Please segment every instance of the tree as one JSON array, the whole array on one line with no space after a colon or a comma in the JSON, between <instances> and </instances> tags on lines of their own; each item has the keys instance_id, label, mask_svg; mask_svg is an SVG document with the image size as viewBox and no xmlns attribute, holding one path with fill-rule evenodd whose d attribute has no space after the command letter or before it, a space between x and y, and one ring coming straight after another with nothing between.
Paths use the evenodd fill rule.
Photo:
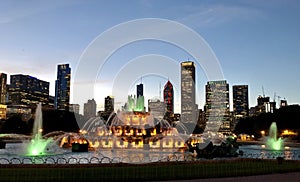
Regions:
<instances>
[{"instance_id":1,"label":"tree","mask_svg":"<svg viewBox=\"0 0 300 182\"><path fill-rule=\"evenodd\" d=\"M257 137L261 137L260 131L265 130L267 133L272 122L276 122L278 130L278 131L283 130L289 129L290 130L300 130L300 106L298 105L292 105L290 106L283 107L277 110L273 113L263 113L257 116L249 117L241 119L239 123L237 125L234 131L237 134L245 133L250 135L254 135Z\"/></svg>"},{"instance_id":2,"label":"tree","mask_svg":"<svg viewBox=\"0 0 300 182\"><path fill-rule=\"evenodd\" d=\"M3 125L1 129L1 133L9 133L24 134L28 134L30 133L28 125L25 121L23 121L20 115L15 115L6 120Z\"/></svg>"}]
</instances>

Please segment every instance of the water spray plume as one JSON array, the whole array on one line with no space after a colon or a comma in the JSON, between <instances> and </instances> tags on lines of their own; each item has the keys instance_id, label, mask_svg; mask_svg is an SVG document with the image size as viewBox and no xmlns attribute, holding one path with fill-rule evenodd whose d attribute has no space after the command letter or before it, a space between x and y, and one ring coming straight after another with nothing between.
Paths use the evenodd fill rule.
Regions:
<instances>
[{"instance_id":1,"label":"water spray plume","mask_svg":"<svg viewBox=\"0 0 300 182\"><path fill-rule=\"evenodd\" d=\"M269 132L269 136L266 137L266 145L267 149L276 150L282 150L284 145L284 141L280 138L277 138L277 126L275 122L273 122L270 126Z\"/></svg>"},{"instance_id":2,"label":"water spray plume","mask_svg":"<svg viewBox=\"0 0 300 182\"><path fill-rule=\"evenodd\" d=\"M37 106L35 114L34 127L33 125L32 139L27 148L27 151L29 155L38 156L36 155L41 155L45 154L46 149L48 145L52 140L50 139L43 139L42 137L42 133L43 129L42 126L43 122L42 117L42 106L40 102Z\"/></svg>"}]
</instances>

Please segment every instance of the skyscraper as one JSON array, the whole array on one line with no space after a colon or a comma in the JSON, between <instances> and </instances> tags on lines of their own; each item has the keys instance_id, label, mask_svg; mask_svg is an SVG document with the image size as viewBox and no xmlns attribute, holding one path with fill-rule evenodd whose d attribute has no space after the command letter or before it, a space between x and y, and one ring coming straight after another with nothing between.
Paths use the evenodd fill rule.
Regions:
<instances>
[{"instance_id":1,"label":"skyscraper","mask_svg":"<svg viewBox=\"0 0 300 182\"><path fill-rule=\"evenodd\" d=\"M205 108L206 112L206 122L207 120L206 127L206 131L210 132L216 132L218 131L225 134L229 134L231 129L230 119L229 100L229 84L224 80L220 80L222 81L211 81L207 82L206 89L206 104Z\"/></svg>"},{"instance_id":2,"label":"skyscraper","mask_svg":"<svg viewBox=\"0 0 300 182\"><path fill-rule=\"evenodd\" d=\"M166 106L164 102L162 102L158 99L149 99L148 102L148 110L153 116L155 118L159 120L162 120L164 117L166 109Z\"/></svg>"},{"instance_id":3,"label":"skyscraper","mask_svg":"<svg viewBox=\"0 0 300 182\"><path fill-rule=\"evenodd\" d=\"M235 118L242 118L248 116L249 116L249 108L248 91L248 85L234 85L233 88L233 109Z\"/></svg>"},{"instance_id":4,"label":"skyscraper","mask_svg":"<svg viewBox=\"0 0 300 182\"><path fill-rule=\"evenodd\" d=\"M173 87L172 83L168 80L169 81L165 84L164 89L164 103L166 104L166 108L168 112L174 113L174 94Z\"/></svg>"},{"instance_id":5,"label":"skyscraper","mask_svg":"<svg viewBox=\"0 0 300 182\"><path fill-rule=\"evenodd\" d=\"M86 102L88 103L84 103L84 117L87 119L89 119L96 116L96 110L97 106L95 101L94 99L90 100L90 99Z\"/></svg>"},{"instance_id":6,"label":"skyscraper","mask_svg":"<svg viewBox=\"0 0 300 182\"><path fill-rule=\"evenodd\" d=\"M57 66L57 79L55 83L55 98L54 103L55 109L68 110L69 110L70 92L71 71L71 69L69 66L69 64L62 64Z\"/></svg>"},{"instance_id":7,"label":"skyscraper","mask_svg":"<svg viewBox=\"0 0 300 182\"><path fill-rule=\"evenodd\" d=\"M188 61L186 62L182 62L181 65L181 121L184 123L195 123L197 122L196 115L196 110L195 98L196 100L195 93L195 66L194 62Z\"/></svg>"},{"instance_id":8,"label":"skyscraper","mask_svg":"<svg viewBox=\"0 0 300 182\"><path fill-rule=\"evenodd\" d=\"M137 84L137 98L140 98L138 97L143 96L143 85L141 82L138 86Z\"/></svg>"},{"instance_id":9,"label":"skyscraper","mask_svg":"<svg viewBox=\"0 0 300 182\"><path fill-rule=\"evenodd\" d=\"M78 104L70 104L69 111L74 113L79 114L80 109L80 105Z\"/></svg>"},{"instance_id":10,"label":"skyscraper","mask_svg":"<svg viewBox=\"0 0 300 182\"><path fill-rule=\"evenodd\" d=\"M114 110L114 98L111 96L107 96L106 98L105 96L104 110L107 115L110 115Z\"/></svg>"},{"instance_id":11,"label":"skyscraper","mask_svg":"<svg viewBox=\"0 0 300 182\"><path fill-rule=\"evenodd\" d=\"M7 75L4 73L0 73L0 104L5 104L6 102L6 94L7 96L6 92L7 80Z\"/></svg>"},{"instance_id":12,"label":"skyscraper","mask_svg":"<svg viewBox=\"0 0 300 182\"><path fill-rule=\"evenodd\" d=\"M145 111L144 101L143 90L143 84L141 83L135 87L137 88L136 91L137 95L136 98L133 98L133 101L132 101L130 105L132 105L130 106L134 111L138 111L143 112ZM133 104L132 102L134 102L134 104ZM133 107L132 107L133 105L135 106Z\"/></svg>"},{"instance_id":13,"label":"skyscraper","mask_svg":"<svg viewBox=\"0 0 300 182\"><path fill-rule=\"evenodd\" d=\"M49 82L44 81L28 75L17 74L19 75L12 75L10 76L9 97L9 102L14 105L24 105L31 106L35 107L40 101L43 105L48 104L49 100Z\"/></svg>"}]
</instances>

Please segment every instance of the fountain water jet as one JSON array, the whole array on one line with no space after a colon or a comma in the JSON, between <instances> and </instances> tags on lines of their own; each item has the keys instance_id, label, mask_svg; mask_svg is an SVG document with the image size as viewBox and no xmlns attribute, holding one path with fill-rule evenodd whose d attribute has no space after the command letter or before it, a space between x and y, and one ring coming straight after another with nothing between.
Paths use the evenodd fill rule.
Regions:
<instances>
[{"instance_id":1,"label":"fountain water jet","mask_svg":"<svg viewBox=\"0 0 300 182\"><path fill-rule=\"evenodd\" d=\"M284 142L281 138L277 138L277 126L275 122L272 122L271 126L270 124L269 134L266 138L266 147L267 149L276 150L282 150L284 145Z\"/></svg>"},{"instance_id":2,"label":"fountain water jet","mask_svg":"<svg viewBox=\"0 0 300 182\"><path fill-rule=\"evenodd\" d=\"M43 139L42 136L42 121L43 123L42 116L42 106L40 102L37 106L35 114L34 126L33 127L32 138L30 142L27 147L27 154L35 156L37 155L41 155L45 154L45 152L47 145L53 140L49 139Z\"/></svg>"}]
</instances>

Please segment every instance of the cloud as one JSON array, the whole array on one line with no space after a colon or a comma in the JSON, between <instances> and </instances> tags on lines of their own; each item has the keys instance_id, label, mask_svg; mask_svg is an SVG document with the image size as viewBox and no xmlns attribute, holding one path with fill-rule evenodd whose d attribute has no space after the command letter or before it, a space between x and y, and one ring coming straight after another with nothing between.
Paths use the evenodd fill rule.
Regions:
<instances>
[{"instance_id":1,"label":"cloud","mask_svg":"<svg viewBox=\"0 0 300 182\"><path fill-rule=\"evenodd\" d=\"M28 74L33 76L38 75L48 75L53 73L54 72L50 69L49 68L50 64L40 63L41 64L34 63L36 64L32 64L28 62L12 61L4 60L0 60L0 63L2 63L1 69L0 71L10 74Z\"/></svg>"},{"instance_id":2,"label":"cloud","mask_svg":"<svg viewBox=\"0 0 300 182\"><path fill-rule=\"evenodd\" d=\"M36 1L32 2L28 1L9 1L1 2L0 13L0 24L4 24L9 23L31 16L50 10L55 9L62 6L71 5L69 4L73 2L67 1L58 1L52 0L54 1Z\"/></svg>"},{"instance_id":3,"label":"cloud","mask_svg":"<svg viewBox=\"0 0 300 182\"><path fill-rule=\"evenodd\" d=\"M263 18L264 14L258 9L256 9L252 7L245 6L231 5L222 5L218 4L220 5L215 5L206 7L202 6L194 7L186 7L186 9L190 9L190 13L186 16L178 19L177 21L179 21L188 24L192 24L197 25L202 27L205 26L214 26L223 25L223 24L238 20L250 20L254 18Z\"/></svg>"}]
</instances>

